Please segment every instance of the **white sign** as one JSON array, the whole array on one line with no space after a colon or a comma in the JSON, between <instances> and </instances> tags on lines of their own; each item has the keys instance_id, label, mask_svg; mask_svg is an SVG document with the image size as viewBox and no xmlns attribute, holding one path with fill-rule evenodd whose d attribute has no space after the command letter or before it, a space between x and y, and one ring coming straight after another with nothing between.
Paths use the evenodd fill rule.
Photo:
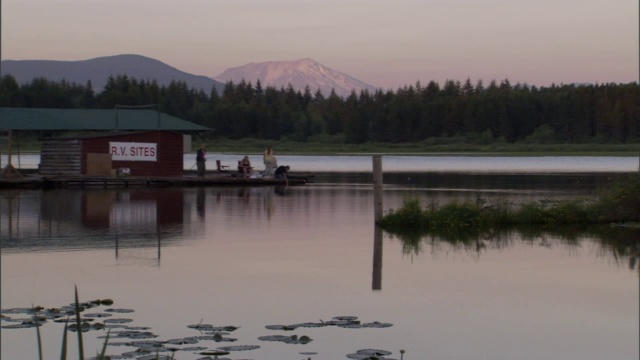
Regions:
<instances>
[{"instance_id":1,"label":"white sign","mask_svg":"<svg viewBox=\"0 0 640 360\"><path fill-rule=\"evenodd\" d=\"M157 162L157 143L114 142L109 142L109 151L113 161L148 161Z\"/></svg>"}]
</instances>

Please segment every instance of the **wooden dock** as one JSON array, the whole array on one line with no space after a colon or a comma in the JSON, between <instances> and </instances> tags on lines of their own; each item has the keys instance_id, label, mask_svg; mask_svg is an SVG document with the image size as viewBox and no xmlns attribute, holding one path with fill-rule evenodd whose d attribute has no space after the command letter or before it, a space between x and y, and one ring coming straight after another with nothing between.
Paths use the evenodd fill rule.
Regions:
<instances>
[{"instance_id":1,"label":"wooden dock","mask_svg":"<svg viewBox=\"0 0 640 360\"><path fill-rule=\"evenodd\" d=\"M236 174L226 173L212 173L202 177L187 175L179 177L150 177L128 176L97 176L75 175L46 175L32 174L20 177L0 178L0 189L15 188L107 188L120 187L124 188L135 187L162 187L181 186L185 187L208 186L245 186L286 185L293 186L304 185L309 182L309 176L293 176L289 179L259 178L242 177Z\"/></svg>"}]
</instances>

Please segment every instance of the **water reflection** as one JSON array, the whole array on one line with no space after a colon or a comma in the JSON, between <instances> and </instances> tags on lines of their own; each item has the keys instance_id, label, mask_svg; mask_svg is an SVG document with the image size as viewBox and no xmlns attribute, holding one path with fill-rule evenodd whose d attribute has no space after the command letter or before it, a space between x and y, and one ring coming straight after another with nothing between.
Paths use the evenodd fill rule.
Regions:
<instances>
[{"instance_id":1,"label":"water reflection","mask_svg":"<svg viewBox=\"0 0 640 360\"><path fill-rule=\"evenodd\" d=\"M383 254L383 230L378 226L374 226L373 258L372 285L372 290L382 290L382 276Z\"/></svg>"},{"instance_id":2,"label":"water reflection","mask_svg":"<svg viewBox=\"0 0 640 360\"><path fill-rule=\"evenodd\" d=\"M640 256L640 244L637 240L640 236L640 229L605 225L597 226L570 226L565 225L556 228L533 226L503 227L478 230L474 229L444 233L432 232L413 232L389 233L391 240L396 238L402 241L403 255L417 256L428 252L433 255L440 253L463 252L479 259L484 252L497 250L502 251L520 243L547 248L560 247L572 251L584 247L591 246L595 255L613 259L618 266L628 263L629 270L640 270L638 263Z\"/></svg>"},{"instance_id":3,"label":"water reflection","mask_svg":"<svg viewBox=\"0 0 640 360\"><path fill-rule=\"evenodd\" d=\"M159 264L163 242L173 242L181 235L185 222L190 221L185 215L184 206L184 192L180 189L165 189L161 192L148 189L101 190L5 191L0 192L0 208L2 212L0 219L0 230L1 244L4 252L44 251L58 251L90 249L113 248L116 260L123 255L122 251L126 249L136 249L153 248L157 250L151 255L143 256L142 261L152 260L155 265Z\"/></svg>"},{"instance_id":4,"label":"water reflection","mask_svg":"<svg viewBox=\"0 0 640 360\"><path fill-rule=\"evenodd\" d=\"M245 230L246 224L274 221L278 231L302 230L311 221L347 231L351 224L348 219L353 213L371 213L372 195L371 186L317 184L305 187L253 187L133 189L82 190L33 190L0 192L0 233L3 252L56 251L111 248L117 260L127 253L127 249L148 249L145 262L154 259L154 265L159 265L162 247L204 236L216 228L231 227L230 231ZM492 229L473 229L463 232L420 234L411 232L387 234L374 225L372 255L372 290L382 290L382 246L384 237L401 240L404 254L416 256L427 251L433 253L445 248L449 251L464 251L479 257L484 251L504 249L519 241L546 246L580 247L586 242L594 242L598 247L598 254L612 257L616 263L625 263L632 268L637 269L638 246L635 239L639 238L640 230L623 228L566 226L555 229L536 227L527 227ZM397 206L405 195L397 184L392 184L385 194L385 207ZM438 193L446 199L463 196L479 196L472 192L447 190ZM515 197L532 196L531 190L510 194ZM554 182L555 186L563 187L567 180ZM593 186L595 179L582 181Z\"/></svg>"},{"instance_id":5,"label":"water reflection","mask_svg":"<svg viewBox=\"0 0 640 360\"><path fill-rule=\"evenodd\" d=\"M54 307L65 303L76 282L86 298L112 297L123 308L137 309L132 318L139 325L152 327L162 339L185 337L186 325L202 321L225 325L240 325L240 337L250 345L265 334L265 324L291 324L349 314L365 319L376 319L395 324L382 332L375 330L327 332L322 328L304 329L315 340L301 349L266 342L258 353L244 356L259 359L300 358L300 351L319 352L312 359L339 359L355 350L354 344L385 349L406 349L411 358L444 358L455 352L460 359L489 358L546 358L567 359L637 358L637 253L632 245L639 233L618 228L545 230L520 228L454 236L447 234L418 234L408 239L384 232L374 226L372 185L321 183L278 190L272 187L248 188L227 187L167 189L71 190L0 192L0 244L2 248L2 307L23 307L33 303ZM452 182L446 191L436 191L433 183L414 187L394 183L385 188L384 207L397 208L407 193L434 198L438 201L462 200L494 194ZM2 332L2 358L36 358L32 329ZM565 190L501 183L497 196L529 200L566 195ZM47 351L58 349L61 326L43 335ZM99 349L103 341L87 333L87 349ZM194 360L201 355L181 353L179 359ZM572 194L589 195L594 190L577 188ZM501 338L500 348L488 346ZM109 354L120 352L121 348L109 348Z\"/></svg>"}]
</instances>

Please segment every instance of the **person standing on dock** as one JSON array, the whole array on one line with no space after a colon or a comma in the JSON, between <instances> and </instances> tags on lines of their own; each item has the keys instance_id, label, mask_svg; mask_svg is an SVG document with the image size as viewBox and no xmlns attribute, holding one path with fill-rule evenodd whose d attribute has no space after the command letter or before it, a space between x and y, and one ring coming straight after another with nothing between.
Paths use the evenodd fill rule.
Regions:
<instances>
[{"instance_id":1,"label":"person standing on dock","mask_svg":"<svg viewBox=\"0 0 640 360\"><path fill-rule=\"evenodd\" d=\"M274 157L274 152L271 146L269 146L264 152L263 158L263 162L265 166L265 176L270 177L274 175L274 171L277 167L277 160L275 156Z\"/></svg>"},{"instance_id":2,"label":"person standing on dock","mask_svg":"<svg viewBox=\"0 0 640 360\"><path fill-rule=\"evenodd\" d=\"M206 169L206 148L204 143L202 143L200 147L197 151L196 158L197 172L198 176L203 177L204 177Z\"/></svg>"}]
</instances>

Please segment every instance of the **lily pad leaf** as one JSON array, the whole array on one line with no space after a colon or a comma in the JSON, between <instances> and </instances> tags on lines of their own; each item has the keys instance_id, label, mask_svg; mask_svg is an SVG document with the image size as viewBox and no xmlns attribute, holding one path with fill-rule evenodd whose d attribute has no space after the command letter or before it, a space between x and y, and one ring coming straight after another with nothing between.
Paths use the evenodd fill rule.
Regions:
<instances>
[{"instance_id":1,"label":"lily pad leaf","mask_svg":"<svg viewBox=\"0 0 640 360\"><path fill-rule=\"evenodd\" d=\"M239 351L254 350L260 348L260 346L258 345L238 345L234 346L226 346L220 347L217 349L231 352L234 351Z\"/></svg>"}]
</instances>

